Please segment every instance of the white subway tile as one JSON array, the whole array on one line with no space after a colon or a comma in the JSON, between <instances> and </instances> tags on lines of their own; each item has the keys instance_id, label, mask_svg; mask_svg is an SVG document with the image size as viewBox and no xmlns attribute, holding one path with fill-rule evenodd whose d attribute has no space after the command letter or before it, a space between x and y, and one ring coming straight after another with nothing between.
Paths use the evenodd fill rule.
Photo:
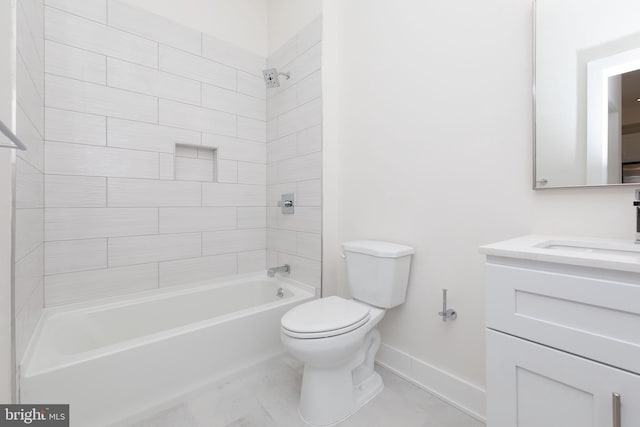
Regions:
<instances>
[{"instance_id":1,"label":"white subway tile","mask_svg":"<svg viewBox=\"0 0 640 427\"><path fill-rule=\"evenodd\" d=\"M108 146L130 149L154 151L165 153L174 153L175 144L185 144L200 145L201 134L194 131L133 121L112 118L108 118L107 123Z\"/></svg>"},{"instance_id":2,"label":"white subway tile","mask_svg":"<svg viewBox=\"0 0 640 427\"><path fill-rule=\"evenodd\" d=\"M26 23L25 31L21 31L21 26L18 27L18 33L29 33L29 34L36 49L41 63L44 64L44 8L44 2L41 0L32 0L30 1L21 1L17 2L17 13L22 14Z\"/></svg>"},{"instance_id":3,"label":"white subway tile","mask_svg":"<svg viewBox=\"0 0 640 427\"><path fill-rule=\"evenodd\" d=\"M280 47L268 58L267 65L270 68L276 68L280 71L284 72L288 71L283 68L296 58L298 53L297 46L297 37L294 36L286 42Z\"/></svg>"},{"instance_id":4,"label":"white subway tile","mask_svg":"<svg viewBox=\"0 0 640 427\"><path fill-rule=\"evenodd\" d=\"M22 360L28 344L42 313L44 305L44 286L36 286L34 290L29 296L22 309L17 312L15 318L16 322L15 326L16 332L16 356L17 360Z\"/></svg>"},{"instance_id":5,"label":"white subway tile","mask_svg":"<svg viewBox=\"0 0 640 427\"><path fill-rule=\"evenodd\" d=\"M297 255L321 261L321 235L316 233L311 233L297 232Z\"/></svg>"},{"instance_id":6,"label":"white subway tile","mask_svg":"<svg viewBox=\"0 0 640 427\"><path fill-rule=\"evenodd\" d=\"M201 206L201 184L194 182L186 182L161 180L127 179L110 178L108 181L108 207L166 207Z\"/></svg>"},{"instance_id":7,"label":"white subway tile","mask_svg":"<svg viewBox=\"0 0 640 427\"><path fill-rule=\"evenodd\" d=\"M267 227L266 220L266 207L239 207L237 213L237 228L242 229L259 228L263 229Z\"/></svg>"},{"instance_id":8,"label":"white subway tile","mask_svg":"<svg viewBox=\"0 0 640 427\"><path fill-rule=\"evenodd\" d=\"M299 102L303 104L311 100L316 98L321 97L322 93L321 71L319 70L304 79L298 84L299 94Z\"/></svg>"},{"instance_id":9,"label":"white subway tile","mask_svg":"<svg viewBox=\"0 0 640 427\"><path fill-rule=\"evenodd\" d=\"M14 293L15 308L19 311L26 305L31 294L39 287L43 287L43 278L44 252L43 245L39 245L37 248L15 263L15 295Z\"/></svg>"},{"instance_id":10,"label":"white subway tile","mask_svg":"<svg viewBox=\"0 0 640 427\"><path fill-rule=\"evenodd\" d=\"M267 169L267 185L271 185L278 184L278 163L269 163Z\"/></svg>"},{"instance_id":11,"label":"white subway tile","mask_svg":"<svg viewBox=\"0 0 640 427\"><path fill-rule=\"evenodd\" d=\"M267 252L267 267L273 267L278 266L278 252L269 249Z\"/></svg>"},{"instance_id":12,"label":"white subway tile","mask_svg":"<svg viewBox=\"0 0 640 427\"><path fill-rule=\"evenodd\" d=\"M266 122L261 120L256 120L244 117L238 117L237 128L237 136L241 138L261 142L266 142Z\"/></svg>"},{"instance_id":13,"label":"white subway tile","mask_svg":"<svg viewBox=\"0 0 640 427\"><path fill-rule=\"evenodd\" d=\"M175 173L174 169L175 163L174 156L171 154L160 153L160 163L159 168L160 179L165 180L175 180Z\"/></svg>"},{"instance_id":14,"label":"white subway tile","mask_svg":"<svg viewBox=\"0 0 640 427\"><path fill-rule=\"evenodd\" d=\"M203 233L203 239L202 243L203 251L203 255L213 255L236 252L259 250L266 249L266 230L261 229L255 230L237 230L229 231L209 232Z\"/></svg>"},{"instance_id":15,"label":"white subway tile","mask_svg":"<svg viewBox=\"0 0 640 427\"><path fill-rule=\"evenodd\" d=\"M322 171L322 155L318 152L281 161L278 165L278 179L279 183L310 180L320 178Z\"/></svg>"},{"instance_id":16,"label":"white subway tile","mask_svg":"<svg viewBox=\"0 0 640 427\"><path fill-rule=\"evenodd\" d=\"M320 99L316 99L300 106L278 117L278 136L281 137L300 131L313 126L321 124L322 118L322 104Z\"/></svg>"},{"instance_id":17,"label":"white subway tile","mask_svg":"<svg viewBox=\"0 0 640 427\"><path fill-rule=\"evenodd\" d=\"M197 159L198 157L198 147L196 146L180 144L175 146L175 156L178 157L185 157Z\"/></svg>"},{"instance_id":18,"label":"white subway tile","mask_svg":"<svg viewBox=\"0 0 640 427\"><path fill-rule=\"evenodd\" d=\"M45 108L45 133L48 140L53 141L74 143L92 145L106 145L106 117L52 108Z\"/></svg>"},{"instance_id":19,"label":"white subway tile","mask_svg":"<svg viewBox=\"0 0 640 427\"><path fill-rule=\"evenodd\" d=\"M181 157L176 156L175 161L175 179L178 180L192 181L209 182L213 182L215 169L214 166L214 160L210 159L205 159Z\"/></svg>"},{"instance_id":20,"label":"white subway tile","mask_svg":"<svg viewBox=\"0 0 640 427\"><path fill-rule=\"evenodd\" d=\"M203 56L210 59L256 75L260 76L266 65L266 59L256 54L244 50L229 43L205 34L203 34Z\"/></svg>"},{"instance_id":21,"label":"white subway tile","mask_svg":"<svg viewBox=\"0 0 640 427\"><path fill-rule=\"evenodd\" d=\"M110 26L124 30L155 41L197 54L201 54L201 33L195 30L177 23L175 21L147 11L130 6L120 1L113 0L109 0L108 18Z\"/></svg>"},{"instance_id":22,"label":"white subway tile","mask_svg":"<svg viewBox=\"0 0 640 427\"><path fill-rule=\"evenodd\" d=\"M322 129L320 125L303 130L297 134L298 138L297 149L297 154L302 155L315 152L322 150Z\"/></svg>"},{"instance_id":23,"label":"white subway tile","mask_svg":"<svg viewBox=\"0 0 640 427\"><path fill-rule=\"evenodd\" d=\"M44 238L43 233L44 209L15 209L15 219L16 223L15 230L15 260L18 261L42 244Z\"/></svg>"},{"instance_id":24,"label":"white subway tile","mask_svg":"<svg viewBox=\"0 0 640 427\"><path fill-rule=\"evenodd\" d=\"M160 70L183 76L192 79L228 89L236 89L236 69L207 59L200 56L190 54L164 45L160 45L159 64Z\"/></svg>"},{"instance_id":25,"label":"white subway tile","mask_svg":"<svg viewBox=\"0 0 640 427\"><path fill-rule=\"evenodd\" d=\"M140 264L151 262L164 261L197 257L201 256L201 249L202 245L200 233L190 233L186 234L174 234L110 238L108 242L108 263L110 267Z\"/></svg>"},{"instance_id":26,"label":"white subway tile","mask_svg":"<svg viewBox=\"0 0 640 427\"><path fill-rule=\"evenodd\" d=\"M297 37L298 41L298 54L302 54L310 48L320 42L322 38L322 17L318 17L298 33Z\"/></svg>"},{"instance_id":27,"label":"white subway tile","mask_svg":"<svg viewBox=\"0 0 640 427\"><path fill-rule=\"evenodd\" d=\"M238 260L238 273L241 274L262 271L266 270L266 259L267 257L266 250L259 250L257 251L241 252L237 254Z\"/></svg>"},{"instance_id":28,"label":"white subway tile","mask_svg":"<svg viewBox=\"0 0 640 427\"><path fill-rule=\"evenodd\" d=\"M236 274L237 270L237 263L236 254L227 254L223 255L203 257L174 261L160 262L160 287L189 284L205 281L220 277Z\"/></svg>"},{"instance_id":29,"label":"white subway tile","mask_svg":"<svg viewBox=\"0 0 640 427\"><path fill-rule=\"evenodd\" d=\"M262 76L258 76L241 71L237 71L237 91L260 99L266 100L267 96L266 87L264 79Z\"/></svg>"},{"instance_id":30,"label":"white subway tile","mask_svg":"<svg viewBox=\"0 0 640 427\"><path fill-rule=\"evenodd\" d=\"M266 120L266 102L262 99L233 91L206 84L202 85L202 106L221 111L227 112L259 120Z\"/></svg>"},{"instance_id":31,"label":"white subway tile","mask_svg":"<svg viewBox=\"0 0 640 427\"><path fill-rule=\"evenodd\" d=\"M225 160L217 159L217 182L224 183L238 183L238 162L233 160Z\"/></svg>"},{"instance_id":32,"label":"white subway tile","mask_svg":"<svg viewBox=\"0 0 640 427\"><path fill-rule=\"evenodd\" d=\"M46 51L46 59L45 68L47 73L58 75L99 84L106 84L106 56L47 40L45 43Z\"/></svg>"},{"instance_id":33,"label":"white subway tile","mask_svg":"<svg viewBox=\"0 0 640 427\"><path fill-rule=\"evenodd\" d=\"M51 8L46 8L45 15L45 35L46 39L80 48L105 55L156 68L158 64L158 43L91 21Z\"/></svg>"},{"instance_id":34,"label":"white subway tile","mask_svg":"<svg viewBox=\"0 0 640 427\"><path fill-rule=\"evenodd\" d=\"M274 119L267 121L267 141L271 142L277 139L277 119Z\"/></svg>"},{"instance_id":35,"label":"white subway tile","mask_svg":"<svg viewBox=\"0 0 640 427\"><path fill-rule=\"evenodd\" d=\"M23 61L30 76L36 87L37 91L40 95L44 95L44 60L41 55L40 46L43 42L43 39L38 40L33 32L30 24L35 24L42 27L42 20L37 24L30 19L27 15L29 6L25 7L26 1L18 1L16 9L17 29L15 33L16 42L16 47L18 55ZM42 29L39 29L39 36L42 36Z\"/></svg>"},{"instance_id":36,"label":"white subway tile","mask_svg":"<svg viewBox=\"0 0 640 427\"><path fill-rule=\"evenodd\" d=\"M44 100L42 94L38 90L30 76L22 59L18 56L16 62L16 102L23 110L25 114L37 130L40 135L44 135Z\"/></svg>"},{"instance_id":37,"label":"white subway tile","mask_svg":"<svg viewBox=\"0 0 640 427\"><path fill-rule=\"evenodd\" d=\"M45 303L47 307L84 301L153 289L158 287L158 264L139 265L120 268L112 268L47 276L45 280Z\"/></svg>"},{"instance_id":38,"label":"white subway tile","mask_svg":"<svg viewBox=\"0 0 640 427\"><path fill-rule=\"evenodd\" d=\"M266 185L266 165L264 164L242 162L238 162L238 183L243 184L259 184Z\"/></svg>"},{"instance_id":39,"label":"white subway tile","mask_svg":"<svg viewBox=\"0 0 640 427\"><path fill-rule=\"evenodd\" d=\"M44 174L39 170L35 168L21 158L17 158L15 165L15 204L16 208L44 208Z\"/></svg>"},{"instance_id":40,"label":"white subway tile","mask_svg":"<svg viewBox=\"0 0 640 427\"><path fill-rule=\"evenodd\" d=\"M316 180L303 181L297 183L297 193L296 191L297 199L296 204L299 206L321 206L322 191L321 190L321 179L314 179Z\"/></svg>"},{"instance_id":41,"label":"white subway tile","mask_svg":"<svg viewBox=\"0 0 640 427\"><path fill-rule=\"evenodd\" d=\"M99 22L106 23L107 21L107 0L45 0L44 3L48 6L54 7L79 16Z\"/></svg>"},{"instance_id":42,"label":"white subway tile","mask_svg":"<svg viewBox=\"0 0 640 427\"><path fill-rule=\"evenodd\" d=\"M216 148L217 152L217 158L222 159L262 163L266 163L266 145L263 143L259 143L226 136L216 135L204 133L202 136L202 145Z\"/></svg>"},{"instance_id":43,"label":"white subway tile","mask_svg":"<svg viewBox=\"0 0 640 427\"><path fill-rule=\"evenodd\" d=\"M27 151L18 151L17 156L24 159L37 168L44 171L44 141L42 136L27 116L23 109L17 104L16 113L16 133L21 140L27 145L28 149Z\"/></svg>"},{"instance_id":44,"label":"white subway tile","mask_svg":"<svg viewBox=\"0 0 640 427\"><path fill-rule=\"evenodd\" d=\"M56 242L47 242L45 245L45 274L48 275L73 272L77 271L94 270L107 268L107 238L101 239L76 240Z\"/></svg>"},{"instance_id":45,"label":"white subway tile","mask_svg":"<svg viewBox=\"0 0 640 427\"><path fill-rule=\"evenodd\" d=\"M318 261L280 252L278 255L278 265L290 264L291 269L290 278L317 288L321 287L321 263Z\"/></svg>"},{"instance_id":46,"label":"white subway tile","mask_svg":"<svg viewBox=\"0 0 640 427\"><path fill-rule=\"evenodd\" d=\"M248 185L236 184L214 183L203 183L203 205L206 206L265 206L266 198L266 187L262 185Z\"/></svg>"},{"instance_id":47,"label":"white subway tile","mask_svg":"<svg viewBox=\"0 0 640 427\"><path fill-rule=\"evenodd\" d=\"M200 105L200 83L192 80L181 77L151 68L112 58L108 58L107 62L108 80L109 86L131 91L192 104Z\"/></svg>"},{"instance_id":48,"label":"white subway tile","mask_svg":"<svg viewBox=\"0 0 640 427\"><path fill-rule=\"evenodd\" d=\"M70 144L48 141L45 148L46 152L46 173L51 174L118 177L141 178L159 178L158 153L111 148Z\"/></svg>"},{"instance_id":49,"label":"white subway tile","mask_svg":"<svg viewBox=\"0 0 640 427\"><path fill-rule=\"evenodd\" d=\"M236 115L195 106L162 99L160 99L159 112L160 124L170 126L222 135L235 136L236 132Z\"/></svg>"},{"instance_id":50,"label":"white subway tile","mask_svg":"<svg viewBox=\"0 0 640 427\"><path fill-rule=\"evenodd\" d=\"M160 224L160 233L175 233L196 232L226 230L235 229L237 220L236 213L236 208L230 207L217 207L209 208L195 207L193 208L161 208L159 212Z\"/></svg>"},{"instance_id":51,"label":"white subway tile","mask_svg":"<svg viewBox=\"0 0 640 427\"><path fill-rule=\"evenodd\" d=\"M52 75L46 75L46 105L50 107L127 119L136 120L153 123L157 123L158 117L158 98L109 87L80 81Z\"/></svg>"},{"instance_id":52,"label":"white subway tile","mask_svg":"<svg viewBox=\"0 0 640 427\"><path fill-rule=\"evenodd\" d=\"M278 228L295 231L300 231L314 233L321 233L321 224L322 216L320 207L297 207L294 215L284 215L280 214L278 218Z\"/></svg>"},{"instance_id":53,"label":"white subway tile","mask_svg":"<svg viewBox=\"0 0 640 427\"><path fill-rule=\"evenodd\" d=\"M267 207L267 227L270 229L277 229L278 227L278 220L279 216L281 213L281 208L275 207Z\"/></svg>"},{"instance_id":54,"label":"white subway tile","mask_svg":"<svg viewBox=\"0 0 640 427\"><path fill-rule=\"evenodd\" d=\"M154 234L158 232L158 209L128 208L47 208L45 214L45 241L52 241L82 239L149 234Z\"/></svg>"},{"instance_id":55,"label":"white subway tile","mask_svg":"<svg viewBox=\"0 0 640 427\"><path fill-rule=\"evenodd\" d=\"M58 175L45 175L45 207L50 208L73 207L106 207L106 177L100 177L68 176Z\"/></svg>"},{"instance_id":56,"label":"white subway tile","mask_svg":"<svg viewBox=\"0 0 640 427\"><path fill-rule=\"evenodd\" d=\"M292 134L275 140L267 144L267 160L269 164L290 158L296 157L297 153L297 134Z\"/></svg>"},{"instance_id":57,"label":"white subway tile","mask_svg":"<svg viewBox=\"0 0 640 427\"><path fill-rule=\"evenodd\" d=\"M269 98L267 102L268 119L271 120L293 109L298 106L298 88L296 85Z\"/></svg>"},{"instance_id":58,"label":"white subway tile","mask_svg":"<svg viewBox=\"0 0 640 427\"><path fill-rule=\"evenodd\" d=\"M198 147L197 150L197 158L202 159L215 160L216 158L216 154L215 149L207 147Z\"/></svg>"},{"instance_id":59,"label":"white subway tile","mask_svg":"<svg viewBox=\"0 0 640 427\"><path fill-rule=\"evenodd\" d=\"M269 229L267 232L268 246L269 250L274 250L280 252L285 252L295 254L297 246L297 234L295 231L287 230L273 229Z\"/></svg>"}]
</instances>

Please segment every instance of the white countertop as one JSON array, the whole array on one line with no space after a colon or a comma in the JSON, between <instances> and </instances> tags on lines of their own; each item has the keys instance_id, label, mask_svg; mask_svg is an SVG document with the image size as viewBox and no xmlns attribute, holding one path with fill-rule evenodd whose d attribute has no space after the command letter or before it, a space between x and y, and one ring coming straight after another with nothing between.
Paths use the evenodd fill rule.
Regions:
<instances>
[{"instance_id":1,"label":"white countertop","mask_svg":"<svg viewBox=\"0 0 640 427\"><path fill-rule=\"evenodd\" d=\"M545 262L567 264L588 267L640 273L640 245L636 245L632 239L611 239L580 237L572 237L549 235L528 235L487 245L480 247L480 252L489 256L514 258Z\"/></svg>"}]
</instances>

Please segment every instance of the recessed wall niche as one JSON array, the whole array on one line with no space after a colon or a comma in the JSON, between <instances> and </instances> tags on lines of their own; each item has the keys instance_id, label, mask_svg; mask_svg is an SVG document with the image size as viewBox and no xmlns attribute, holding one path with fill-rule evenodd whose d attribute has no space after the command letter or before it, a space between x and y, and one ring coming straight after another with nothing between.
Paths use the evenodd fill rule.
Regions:
<instances>
[{"instance_id":1,"label":"recessed wall niche","mask_svg":"<svg viewBox=\"0 0 640 427\"><path fill-rule=\"evenodd\" d=\"M217 182L217 152L216 148L189 145L183 144L175 144L174 168L175 180Z\"/></svg>"}]
</instances>

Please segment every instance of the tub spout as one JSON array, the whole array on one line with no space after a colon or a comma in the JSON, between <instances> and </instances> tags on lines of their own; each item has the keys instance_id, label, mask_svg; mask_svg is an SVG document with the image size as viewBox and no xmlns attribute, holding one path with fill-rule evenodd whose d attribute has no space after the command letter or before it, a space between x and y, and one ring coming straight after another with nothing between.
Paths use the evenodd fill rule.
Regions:
<instances>
[{"instance_id":1,"label":"tub spout","mask_svg":"<svg viewBox=\"0 0 640 427\"><path fill-rule=\"evenodd\" d=\"M275 267L268 269L267 273L268 277L274 277L276 273L284 273L289 274L290 272L290 265L286 264L282 266Z\"/></svg>"}]
</instances>

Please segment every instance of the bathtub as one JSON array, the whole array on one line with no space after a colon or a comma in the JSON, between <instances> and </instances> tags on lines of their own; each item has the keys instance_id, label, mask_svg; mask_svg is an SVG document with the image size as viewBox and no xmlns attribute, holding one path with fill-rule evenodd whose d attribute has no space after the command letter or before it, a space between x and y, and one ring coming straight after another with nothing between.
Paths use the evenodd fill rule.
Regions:
<instances>
[{"instance_id":1,"label":"bathtub","mask_svg":"<svg viewBox=\"0 0 640 427\"><path fill-rule=\"evenodd\" d=\"M232 277L227 280L172 289L161 289L128 296L103 300L99 303L83 303L57 308L46 308L20 366L20 401L24 403L70 403L71 426L79 427L111 425L149 411L225 376L283 352L280 336L280 319L284 313L296 305L314 298L313 288L284 278L268 278L265 273ZM282 296L277 295L280 288L284 291Z\"/></svg>"}]
</instances>

